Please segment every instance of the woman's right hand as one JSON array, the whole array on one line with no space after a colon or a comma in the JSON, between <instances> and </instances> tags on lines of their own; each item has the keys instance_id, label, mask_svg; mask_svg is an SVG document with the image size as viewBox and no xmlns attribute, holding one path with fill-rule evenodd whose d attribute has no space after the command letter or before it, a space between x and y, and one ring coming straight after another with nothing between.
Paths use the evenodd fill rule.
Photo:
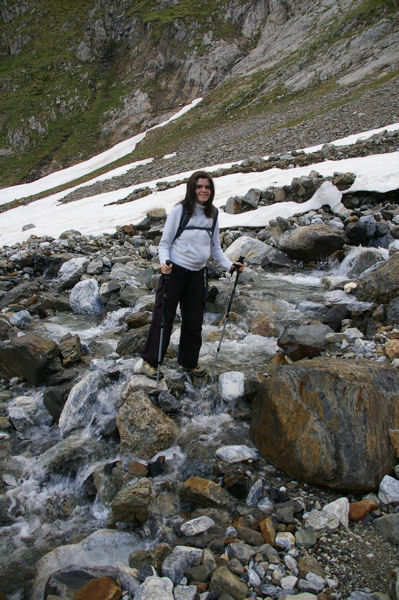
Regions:
<instances>
[{"instance_id":1,"label":"woman's right hand","mask_svg":"<svg viewBox=\"0 0 399 600\"><path fill-rule=\"evenodd\" d=\"M172 269L172 263L168 264L164 263L161 267L161 273L165 275L169 275L171 273Z\"/></svg>"}]
</instances>

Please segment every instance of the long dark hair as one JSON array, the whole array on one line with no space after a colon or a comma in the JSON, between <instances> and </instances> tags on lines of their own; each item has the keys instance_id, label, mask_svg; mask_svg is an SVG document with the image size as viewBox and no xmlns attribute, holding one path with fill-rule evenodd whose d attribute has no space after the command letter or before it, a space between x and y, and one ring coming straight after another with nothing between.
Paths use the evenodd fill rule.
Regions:
<instances>
[{"instance_id":1,"label":"long dark hair","mask_svg":"<svg viewBox=\"0 0 399 600\"><path fill-rule=\"evenodd\" d=\"M204 205L205 211L205 216L209 218L213 216L214 209L213 205L213 201L215 193L214 183L210 175L203 171L195 171L189 178L187 182L186 193L184 200L181 201L181 203L188 213L190 217L192 216L197 199L196 192L196 184L198 179L203 178L208 180L211 188L211 194L209 199Z\"/></svg>"}]
</instances>

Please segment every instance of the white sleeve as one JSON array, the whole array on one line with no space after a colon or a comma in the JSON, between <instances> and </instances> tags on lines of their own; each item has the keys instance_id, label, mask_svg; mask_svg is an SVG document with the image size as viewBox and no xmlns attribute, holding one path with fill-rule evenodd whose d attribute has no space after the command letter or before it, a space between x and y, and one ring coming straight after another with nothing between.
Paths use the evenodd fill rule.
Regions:
<instances>
[{"instance_id":1,"label":"white sleeve","mask_svg":"<svg viewBox=\"0 0 399 600\"><path fill-rule=\"evenodd\" d=\"M182 204L177 204L179 205L174 206L167 218L164 228L161 240L159 244L158 252L159 256L160 264L165 264L167 260L170 260L170 250L175 236L177 232L179 226L183 208Z\"/></svg>"},{"instance_id":2,"label":"white sleeve","mask_svg":"<svg viewBox=\"0 0 399 600\"><path fill-rule=\"evenodd\" d=\"M229 271L233 263L229 261L223 252L220 245L219 234L219 224L217 219L215 230L212 237L211 244L211 257L222 267L226 270Z\"/></svg>"}]
</instances>

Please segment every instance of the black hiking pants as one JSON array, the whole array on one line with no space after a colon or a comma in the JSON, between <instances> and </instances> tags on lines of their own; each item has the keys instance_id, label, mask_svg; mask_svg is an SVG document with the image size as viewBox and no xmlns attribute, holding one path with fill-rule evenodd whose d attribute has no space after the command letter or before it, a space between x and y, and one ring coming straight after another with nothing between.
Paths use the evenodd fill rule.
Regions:
<instances>
[{"instance_id":1,"label":"black hiking pants","mask_svg":"<svg viewBox=\"0 0 399 600\"><path fill-rule=\"evenodd\" d=\"M179 302L182 322L178 356L178 363L185 368L195 368L198 363L198 358L202 342L202 329L204 306L204 269L197 271L191 271L174 264L167 282L167 291L165 303L165 322L161 358L161 363L164 358L170 339L174 319ZM165 276L161 276L155 298L155 305L150 328L146 343L142 353L143 359L155 368L157 366L158 360L163 300L165 287Z\"/></svg>"}]
</instances>

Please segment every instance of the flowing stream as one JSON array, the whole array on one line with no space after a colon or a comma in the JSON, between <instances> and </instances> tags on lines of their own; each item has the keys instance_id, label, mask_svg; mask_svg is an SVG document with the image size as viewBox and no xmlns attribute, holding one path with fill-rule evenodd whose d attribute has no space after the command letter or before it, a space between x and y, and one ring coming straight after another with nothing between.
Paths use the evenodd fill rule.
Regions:
<instances>
[{"instance_id":1,"label":"flowing stream","mask_svg":"<svg viewBox=\"0 0 399 600\"><path fill-rule=\"evenodd\" d=\"M89 407L88 424L62 437L43 404L43 390L32 391L26 384L17 383L11 389L13 397L7 400L8 416L12 416L15 429L9 437L0 432L0 449L4 454L7 444L11 444L11 456L2 475L1 519L0 540L1 549L0 564L3 586L14 591L9 600L21 600L24 596L24 581L29 590L37 559L58 546L79 541L91 532L106 526L110 510L109 504L102 502L93 481L95 473L112 466L120 460L118 439L115 433L115 422L122 386L137 370L137 358L120 358L115 352L124 320L135 309L119 309L101 319L63 313L35 325L35 331L58 341L67 333L78 334L91 360L88 372L98 374L102 382L96 401ZM227 325L217 367L218 371L261 369L277 350L277 335L283 326L317 319L329 298L322 281L326 278L335 283L345 279L361 249L355 249L340 265L317 271L295 274L267 273L259 269L242 275L242 284L237 287L238 318L232 318ZM180 432L175 445L162 453L166 460L166 471L152 480L160 495L159 518L143 527L140 545L149 546L157 541L171 541L173 537L173 523L179 516L179 502L173 490L190 475L190 464L199 460L205 462L222 444L249 443L248 424L233 418L231 407L217 397L217 383L209 382L201 388L194 388L187 377L185 381L185 393L180 400L179 416ZM213 364L220 333L220 313L207 313L204 323L201 361L209 366ZM250 326L255 315L267 315L275 327L275 336L267 337L251 333ZM232 280L224 280L219 286L227 301L231 291ZM169 481L170 509L164 501L163 483ZM176 347L179 329L172 335L171 346Z\"/></svg>"}]
</instances>

